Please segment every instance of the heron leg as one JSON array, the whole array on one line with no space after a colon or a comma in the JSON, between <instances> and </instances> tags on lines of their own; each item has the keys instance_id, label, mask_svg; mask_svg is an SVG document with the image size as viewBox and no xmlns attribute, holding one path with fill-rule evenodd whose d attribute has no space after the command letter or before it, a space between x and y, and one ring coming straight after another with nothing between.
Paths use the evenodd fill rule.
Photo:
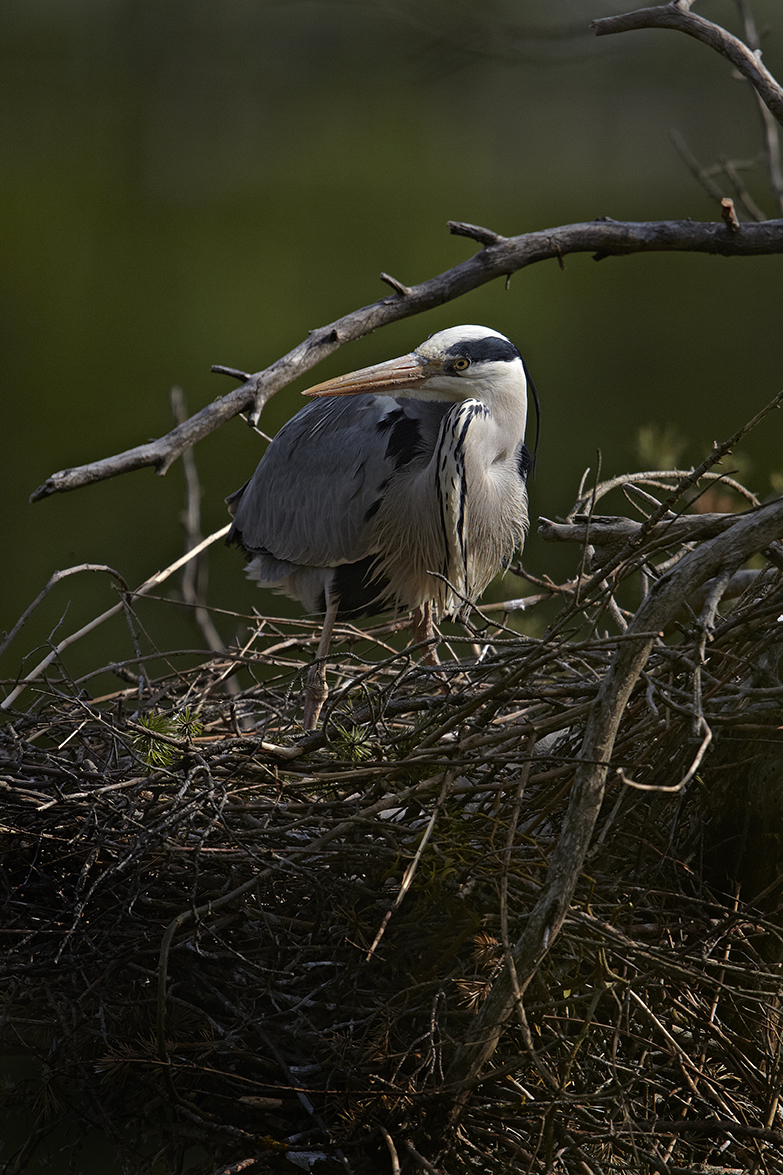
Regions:
<instances>
[{"instance_id":1,"label":"heron leg","mask_svg":"<svg viewBox=\"0 0 783 1175\"><path fill-rule=\"evenodd\" d=\"M435 640L432 603L428 601L414 609L412 623L412 636L414 643L426 641L430 642L425 651L423 659L425 664L434 665L440 665Z\"/></svg>"},{"instance_id":2,"label":"heron leg","mask_svg":"<svg viewBox=\"0 0 783 1175\"><path fill-rule=\"evenodd\" d=\"M303 726L305 730L313 730L317 724L321 709L328 695L328 687L326 683L326 657L328 653L339 605L339 597L335 596L329 599L315 661L309 670L304 692L304 705Z\"/></svg>"}]
</instances>

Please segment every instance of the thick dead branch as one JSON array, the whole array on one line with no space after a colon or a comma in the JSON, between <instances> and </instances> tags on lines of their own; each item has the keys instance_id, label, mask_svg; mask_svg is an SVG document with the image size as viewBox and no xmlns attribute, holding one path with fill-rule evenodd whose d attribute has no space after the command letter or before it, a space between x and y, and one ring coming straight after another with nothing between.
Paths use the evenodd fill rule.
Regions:
<instances>
[{"instance_id":1,"label":"thick dead branch","mask_svg":"<svg viewBox=\"0 0 783 1175\"><path fill-rule=\"evenodd\" d=\"M117 455L52 474L30 497L34 501L150 465L162 475L182 453L237 414L249 410L251 422L256 423L264 404L273 394L316 365L344 343L363 336L383 326L446 303L496 278L506 277L532 264L552 258L560 262L566 254L589 252L597 259L649 252L692 252L726 256L756 256L783 252L783 219L742 225L732 232L724 223L702 223L689 221L621 222L603 218L592 222L576 224L505 238L476 226L452 225L452 232L492 242L467 260L428 281L393 294L311 332L307 339L262 371L249 376L240 387L200 410L165 436Z\"/></svg>"},{"instance_id":2,"label":"thick dead branch","mask_svg":"<svg viewBox=\"0 0 783 1175\"><path fill-rule=\"evenodd\" d=\"M549 542L575 542L581 544L588 542L603 549L619 548L638 537L641 532L643 524L634 520L622 517L594 516L590 519L578 515L569 523L557 523L544 518L539 519L538 536ZM649 540L659 540L667 545L676 543L700 541L717 536L727 530L747 514L713 514L685 515L655 524L647 533Z\"/></svg>"},{"instance_id":3,"label":"thick dead branch","mask_svg":"<svg viewBox=\"0 0 783 1175\"><path fill-rule=\"evenodd\" d=\"M622 641L607 673L603 676L588 720L569 806L558 842L551 855L545 886L512 953L519 991L524 993L564 922L582 868L604 794L605 781L620 721L631 693L653 647L655 637L646 636L641 640ZM726 566L735 566L783 535L783 500L779 500L739 520L727 533L708 541L683 558L671 572L656 583L629 625L626 636L663 630L679 612L681 602ZM491 1057L516 1002L511 975L507 969L498 977L473 1026L469 1039L457 1052L448 1077L457 1083L474 1081L485 1062Z\"/></svg>"}]
</instances>

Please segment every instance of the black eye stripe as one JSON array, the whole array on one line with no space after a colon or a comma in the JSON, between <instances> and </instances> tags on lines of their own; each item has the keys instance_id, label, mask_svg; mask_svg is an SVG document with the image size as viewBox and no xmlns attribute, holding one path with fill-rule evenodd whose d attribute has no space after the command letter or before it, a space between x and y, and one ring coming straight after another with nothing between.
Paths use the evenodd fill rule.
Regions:
<instances>
[{"instance_id":1,"label":"black eye stripe","mask_svg":"<svg viewBox=\"0 0 783 1175\"><path fill-rule=\"evenodd\" d=\"M481 362L504 361L509 362L521 357L518 349L507 339L492 336L478 339L468 340L454 344L445 351L446 358L466 358L472 363Z\"/></svg>"}]
</instances>

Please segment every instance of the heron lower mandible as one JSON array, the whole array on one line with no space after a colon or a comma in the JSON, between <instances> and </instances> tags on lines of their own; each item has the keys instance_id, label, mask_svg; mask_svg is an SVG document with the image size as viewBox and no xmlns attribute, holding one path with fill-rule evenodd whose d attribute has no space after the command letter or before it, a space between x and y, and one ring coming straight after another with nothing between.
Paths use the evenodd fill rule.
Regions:
<instances>
[{"instance_id":1,"label":"heron lower mandible","mask_svg":"<svg viewBox=\"0 0 783 1175\"><path fill-rule=\"evenodd\" d=\"M251 479L227 500L234 519L227 541L241 545L248 557L247 575L302 602L308 612L325 614L323 631L305 694L304 727L314 728L327 693L324 662L337 615L373 614L390 608L419 610L419 617L456 615L478 598L501 567L523 545L528 523L526 481L532 463L524 441L527 410L527 375L517 347L496 330L468 325L440 331L408 355L321 383L303 394L319 397L290 420L275 437Z\"/></svg>"}]
</instances>

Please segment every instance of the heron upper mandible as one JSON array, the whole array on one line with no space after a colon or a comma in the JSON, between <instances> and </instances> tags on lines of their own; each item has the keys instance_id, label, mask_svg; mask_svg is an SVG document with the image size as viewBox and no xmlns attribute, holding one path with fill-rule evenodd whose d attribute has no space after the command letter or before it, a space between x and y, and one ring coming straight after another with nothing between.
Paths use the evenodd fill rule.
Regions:
<instances>
[{"instance_id":1,"label":"heron upper mandible","mask_svg":"<svg viewBox=\"0 0 783 1175\"><path fill-rule=\"evenodd\" d=\"M304 728L314 728L327 693L324 661L337 615L373 614L389 608L418 610L419 620L456 614L478 598L501 567L523 545L528 523L526 481L532 462L524 441L527 410L527 378L520 352L504 335L484 327L465 324L436 333L411 353L316 385L303 394L319 397L293 417L276 436L248 483L227 499L234 521L226 542L240 544L248 557L247 575L302 602L308 612L326 614L321 638L305 694Z\"/></svg>"}]
</instances>

